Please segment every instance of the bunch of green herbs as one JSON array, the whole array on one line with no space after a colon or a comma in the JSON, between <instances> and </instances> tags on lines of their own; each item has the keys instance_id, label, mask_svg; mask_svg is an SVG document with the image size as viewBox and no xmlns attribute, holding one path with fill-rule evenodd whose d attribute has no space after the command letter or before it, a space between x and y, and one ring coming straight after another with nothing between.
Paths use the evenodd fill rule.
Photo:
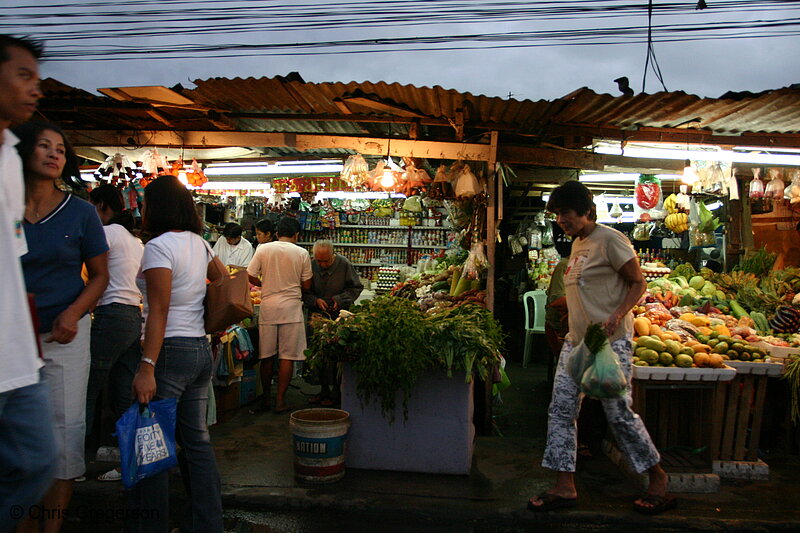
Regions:
<instances>
[{"instance_id":1,"label":"bunch of green herbs","mask_svg":"<svg viewBox=\"0 0 800 533\"><path fill-rule=\"evenodd\" d=\"M357 376L356 393L363 405L376 398L380 403L384 417L393 422L398 393L402 393L404 418L408 416L408 401L410 393L418 378L428 371L435 369L445 369L450 377L453 371L465 371L467 383L472 379L473 371L485 380L499 364L504 337L500 326L489 311L477 305L466 304L427 315L422 312L416 302L391 296L379 296L352 308L351 313L335 321L322 317L315 317L311 323L313 331L306 354L312 371L321 368L323 361L349 362Z\"/></svg>"}]
</instances>

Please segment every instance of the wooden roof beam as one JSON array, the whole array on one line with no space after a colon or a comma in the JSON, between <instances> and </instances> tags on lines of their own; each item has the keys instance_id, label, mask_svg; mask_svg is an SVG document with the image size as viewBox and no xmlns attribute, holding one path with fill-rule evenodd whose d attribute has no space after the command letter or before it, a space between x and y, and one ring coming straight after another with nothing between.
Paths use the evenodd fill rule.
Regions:
<instances>
[{"instance_id":1,"label":"wooden roof beam","mask_svg":"<svg viewBox=\"0 0 800 533\"><path fill-rule=\"evenodd\" d=\"M187 148L208 148L237 146L248 147L287 147L303 151L315 149L346 149L355 151L363 155L384 156L388 154L397 157L403 156L434 159L489 161L490 148L489 144L444 142L377 138L264 132L176 131L93 131L73 130L67 132L74 146L124 146L133 144L159 147L180 146Z\"/></svg>"}]
</instances>

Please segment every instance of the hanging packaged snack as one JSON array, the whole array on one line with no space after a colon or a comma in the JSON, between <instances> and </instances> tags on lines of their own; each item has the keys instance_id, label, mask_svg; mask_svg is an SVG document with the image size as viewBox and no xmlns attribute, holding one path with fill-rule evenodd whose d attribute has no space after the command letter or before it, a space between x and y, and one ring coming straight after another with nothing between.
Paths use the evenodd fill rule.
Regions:
<instances>
[{"instance_id":1,"label":"hanging packaged snack","mask_svg":"<svg viewBox=\"0 0 800 533\"><path fill-rule=\"evenodd\" d=\"M751 213L756 214L760 214L767 211L765 204L763 200L765 190L764 183L761 179L761 168L752 168L753 178L749 185L749 194Z\"/></svg>"},{"instance_id":2,"label":"hanging packaged snack","mask_svg":"<svg viewBox=\"0 0 800 533\"><path fill-rule=\"evenodd\" d=\"M554 246L554 241L552 224L548 221L547 221L542 232L542 247Z\"/></svg>"},{"instance_id":3,"label":"hanging packaged snack","mask_svg":"<svg viewBox=\"0 0 800 533\"><path fill-rule=\"evenodd\" d=\"M776 201L783 200L785 185L781 175L783 170L780 168L768 168L768 176L770 179L765 186L764 197Z\"/></svg>"},{"instance_id":4,"label":"hanging packaged snack","mask_svg":"<svg viewBox=\"0 0 800 533\"><path fill-rule=\"evenodd\" d=\"M653 219L663 219L665 215L663 208L663 203L661 183L660 179L654 175L646 174L641 174L638 179L634 190L635 210L640 220L647 221Z\"/></svg>"}]
</instances>

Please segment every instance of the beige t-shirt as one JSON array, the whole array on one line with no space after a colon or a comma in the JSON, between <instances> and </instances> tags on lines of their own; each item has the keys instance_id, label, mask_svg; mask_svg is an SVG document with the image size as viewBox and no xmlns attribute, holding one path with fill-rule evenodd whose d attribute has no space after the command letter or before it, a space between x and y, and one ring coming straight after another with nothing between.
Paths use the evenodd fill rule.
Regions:
<instances>
[{"instance_id":1,"label":"beige t-shirt","mask_svg":"<svg viewBox=\"0 0 800 533\"><path fill-rule=\"evenodd\" d=\"M578 344L583 338L587 327L592 323L604 323L623 301L628 290L628 285L618 272L624 264L636 257L633 246L625 235L614 229L598 224L588 237L575 239L572 244L572 249L564 279L569 316L569 332L566 339ZM616 332L610 337L611 341L633 336L633 318L630 312L622 320Z\"/></svg>"},{"instance_id":2,"label":"beige t-shirt","mask_svg":"<svg viewBox=\"0 0 800 533\"><path fill-rule=\"evenodd\" d=\"M313 275L308 251L290 242L284 241L274 241L258 247L247 268L248 274L254 277L263 275L261 288L262 298L259 313L259 322L263 324L279 324L303 322L301 282L311 279Z\"/></svg>"}]
</instances>

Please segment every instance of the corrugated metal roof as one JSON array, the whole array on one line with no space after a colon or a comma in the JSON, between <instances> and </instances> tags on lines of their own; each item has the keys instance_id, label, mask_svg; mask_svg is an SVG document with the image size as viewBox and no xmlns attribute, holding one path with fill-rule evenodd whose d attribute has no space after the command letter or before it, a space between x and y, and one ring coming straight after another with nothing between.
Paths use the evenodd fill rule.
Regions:
<instances>
[{"instance_id":1,"label":"corrugated metal roof","mask_svg":"<svg viewBox=\"0 0 800 533\"><path fill-rule=\"evenodd\" d=\"M594 93L591 89L584 88L572 94L567 106L551 120L555 123L560 123L625 128L637 127L660 128L676 128L685 127L712 132L716 135L737 135L745 132L760 133L800 133L800 90L791 87L767 92L750 98L738 99L720 99L702 98L682 92L643 94L628 97Z\"/></svg>"},{"instance_id":2,"label":"corrugated metal roof","mask_svg":"<svg viewBox=\"0 0 800 533\"><path fill-rule=\"evenodd\" d=\"M455 126L463 112L464 138L477 138L488 130L496 129L517 145L537 146L544 142L560 144L571 127L580 136L592 135L592 127L608 136L627 137L632 130L647 129L699 132L705 135L734 136L752 132L776 136L763 140L778 146L800 146L800 88L795 86L756 94L731 94L722 99L704 98L682 92L641 94L630 97L596 93L584 87L556 100L520 100L474 95L440 87L420 87L385 82L309 83L295 73L285 77L196 80L194 88L137 87L103 90L111 96L97 96L52 80L45 80L41 113L49 119L61 123L68 129L93 130L155 130L202 131L229 130L407 138L411 116L422 121L418 139L456 141ZM176 97L173 102L157 101L172 94ZM189 100L189 105L179 105L182 96Z\"/></svg>"}]
</instances>

